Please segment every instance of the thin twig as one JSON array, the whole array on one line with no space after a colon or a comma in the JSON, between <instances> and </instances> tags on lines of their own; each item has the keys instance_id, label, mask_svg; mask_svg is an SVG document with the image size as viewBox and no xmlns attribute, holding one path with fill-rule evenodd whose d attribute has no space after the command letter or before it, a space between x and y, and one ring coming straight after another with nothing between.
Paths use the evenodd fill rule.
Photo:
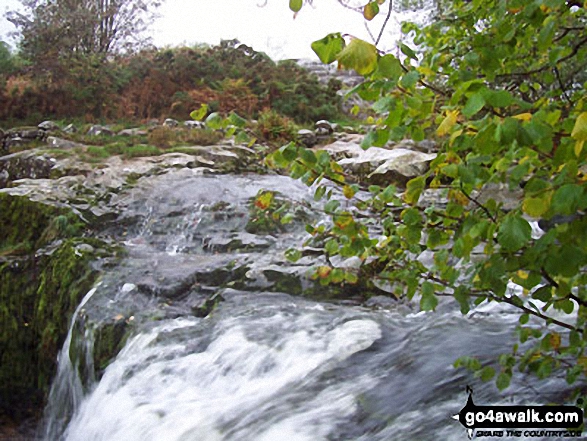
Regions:
<instances>
[{"instance_id":1,"label":"thin twig","mask_svg":"<svg viewBox=\"0 0 587 441\"><path fill-rule=\"evenodd\" d=\"M375 40L375 45L378 45L382 36L384 30L390 18L392 11L392 0L390 0L389 3L389 7L387 15L381 29L376 41Z\"/></svg>"}]
</instances>

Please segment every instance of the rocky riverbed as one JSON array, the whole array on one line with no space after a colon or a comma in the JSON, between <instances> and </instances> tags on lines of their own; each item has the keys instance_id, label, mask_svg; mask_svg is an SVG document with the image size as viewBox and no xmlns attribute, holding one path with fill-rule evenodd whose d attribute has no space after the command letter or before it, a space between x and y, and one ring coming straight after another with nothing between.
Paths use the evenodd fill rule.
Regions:
<instances>
[{"instance_id":1,"label":"rocky riverbed","mask_svg":"<svg viewBox=\"0 0 587 441\"><path fill-rule=\"evenodd\" d=\"M173 303L180 297L182 306L175 305L165 312L151 311L166 317L184 313L207 316L219 298L216 290L222 286L247 290L270 290L319 298L351 299L359 303L378 293L363 292L358 285L327 289L309 278L309 270L324 258L314 253L293 265L282 256L287 247L298 245L303 241L304 223L318 220L320 213L305 187L262 165L268 147L236 145L230 142L207 146L184 146L182 151L134 158L115 156L87 161L88 146L62 138L56 128L45 123L40 134L20 139L21 147L28 142L34 147L0 157L0 216L3 227L0 236L0 299L2 306L0 344L5 362L0 370L2 413L5 426L39 416L55 373L57 354L65 339L70 317L84 295L107 270L144 245L125 241L140 228L150 231L149 241L159 255L157 269L133 276L128 283L145 296L152 296ZM365 151L360 148L362 135L341 133L334 136L334 131L322 134L322 143L312 148L326 150L351 174L364 185L386 181L400 185L424 171L434 155L429 145L408 142ZM99 325L93 357L97 370L103 369L122 346L131 312L123 313L123 309ZM255 218L253 201L260 191L275 191L275 203L286 208L294 220L291 225L281 226ZM185 205L184 183L203 189L206 196ZM167 201L162 213L155 213L145 201L148 196ZM157 237L167 236L175 231L175 243L156 244ZM196 284L203 289L186 303L184 296ZM175 258L166 263L168 256L182 256L181 263ZM12 143L21 132L12 130ZM147 266L149 259L135 258ZM187 256L195 251L196 259Z\"/></svg>"}]
</instances>

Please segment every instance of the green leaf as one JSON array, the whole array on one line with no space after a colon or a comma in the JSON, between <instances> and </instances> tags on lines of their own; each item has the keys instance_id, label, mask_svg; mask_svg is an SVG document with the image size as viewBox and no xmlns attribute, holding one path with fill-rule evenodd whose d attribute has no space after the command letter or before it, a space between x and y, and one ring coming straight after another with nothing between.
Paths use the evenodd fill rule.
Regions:
<instances>
[{"instance_id":1,"label":"green leaf","mask_svg":"<svg viewBox=\"0 0 587 441\"><path fill-rule=\"evenodd\" d=\"M299 12L301 9L303 4L303 0L290 0L289 3L289 8L294 12Z\"/></svg>"},{"instance_id":2,"label":"green leaf","mask_svg":"<svg viewBox=\"0 0 587 441\"><path fill-rule=\"evenodd\" d=\"M408 181L406 190L404 194L404 201L409 204L413 205L417 204L421 194L424 189L426 180L425 181L425 176L419 176Z\"/></svg>"},{"instance_id":3,"label":"green leaf","mask_svg":"<svg viewBox=\"0 0 587 441\"><path fill-rule=\"evenodd\" d=\"M587 141L587 112L582 112L577 118L571 134L571 137L578 141Z\"/></svg>"},{"instance_id":4,"label":"green leaf","mask_svg":"<svg viewBox=\"0 0 587 441\"><path fill-rule=\"evenodd\" d=\"M496 374L495 369L489 366L485 366L480 372L480 377L482 381L486 382L494 378L495 374Z\"/></svg>"},{"instance_id":5,"label":"green leaf","mask_svg":"<svg viewBox=\"0 0 587 441\"><path fill-rule=\"evenodd\" d=\"M530 216L537 218L542 216L549 210L552 196L552 191L545 191L534 197L526 197L523 202L522 207L523 211Z\"/></svg>"},{"instance_id":6,"label":"green leaf","mask_svg":"<svg viewBox=\"0 0 587 441\"><path fill-rule=\"evenodd\" d=\"M322 185L321 185L317 187L317 188L314 195L314 200L317 201L321 200L324 195L326 191L326 187Z\"/></svg>"},{"instance_id":7,"label":"green leaf","mask_svg":"<svg viewBox=\"0 0 587 441\"><path fill-rule=\"evenodd\" d=\"M387 54L380 58L378 62L378 67L377 72L385 78L392 80L398 80L403 72L400 61L392 54Z\"/></svg>"},{"instance_id":8,"label":"green leaf","mask_svg":"<svg viewBox=\"0 0 587 441\"><path fill-rule=\"evenodd\" d=\"M222 118L219 113L215 112L213 112L206 118L205 122L208 127L212 129L217 129L222 128L223 124L223 122Z\"/></svg>"},{"instance_id":9,"label":"green leaf","mask_svg":"<svg viewBox=\"0 0 587 441\"><path fill-rule=\"evenodd\" d=\"M400 46L401 52L410 58L416 61L418 61L418 59L416 53L410 48L406 45L402 43Z\"/></svg>"},{"instance_id":10,"label":"green leaf","mask_svg":"<svg viewBox=\"0 0 587 441\"><path fill-rule=\"evenodd\" d=\"M365 19L369 21L373 19L379 12L379 6L377 1L376 1L368 3L364 8L363 11L363 15Z\"/></svg>"},{"instance_id":11,"label":"green leaf","mask_svg":"<svg viewBox=\"0 0 587 441\"><path fill-rule=\"evenodd\" d=\"M434 286L429 282L424 282L422 285L422 296L420 302L420 306L421 310L426 311L430 311L435 309L438 304L438 300L434 293Z\"/></svg>"},{"instance_id":12,"label":"green leaf","mask_svg":"<svg viewBox=\"0 0 587 441\"><path fill-rule=\"evenodd\" d=\"M341 67L355 70L355 71L361 75L368 75L376 69L378 60L377 48L372 44L357 38L355 38L339 53L337 58Z\"/></svg>"},{"instance_id":13,"label":"green leaf","mask_svg":"<svg viewBox=\"0 0 587 441\"><path fill-rule=\"evenodd\" d=\"M339 248L339 243L334 239L329 239L325 244L325 250L328 255L334 255L338 254Z\"/></svg>"},{"instance_id":14,"label":"green leaf","mask_svg":"<svg viewBox=\"0 0 587 441\"><path fill-rule=\"evenodd\" d=\"M290 223L294 220L294 216L292 213L288 213L282 217L280 221L281 224L286 225Z\"/></svg>"},{"instance_id":15,"label":"green leaf","mask_svg":"<svg viewBox=\"0 0 587 441\"><path fill-rule=\"evenodd\" d=\"M556 214L570 215L575 213L581 200L583 194L583 190L582 186L575 184L565 184L556 190L552 196L551 205L552 210Z\"/></svg>"},{"instance_id":16,"label":"green leaf","mask_svg":"<svg viewBox=\"0 0 587 441\"><path fill-rule=\"evenodd\" d=\"M302 257L302 253L299 250L292 248L289 249L285 251L285 256L289 261L296 262Z\"/></svg>"},{"instance_id":17,"label":"green leaf","mask_svg":"<svg viewBox=\"0 0 587 441\"><path fill-rule=\"evenodd\" d=\"M532 298L545 302L551 301L552 297L552 287L550 286L542 286L534 292L532 294Z\"/></svg>"},{"instance_id":18,"label":"green leaf","mask_svg":"<svg viewBox=\"0 0 587 441\"><path fill-rule=\"evenodd\" d=\"M279 149L283 157L286 161L292 161L297 158L298 154L298 151L295 144L290 142Z\"/></svg>"},{"instance_id":19,"label":"green leaf","mask_svg":"<svg viewBox=\"0 0 587 441\"><path fill-rule=\"evenodd\" d=\"M312 50L316 53L321 61L326 64L329 64L335 61L345 46L345 42L340 33L332 33L320 40L315 41L311 45Z\"/></svg>"},{"instance_id":20,"label":"green leaf","mask_svg":"<svg viewBox=\"0 0 587 441\"><path fill-rule=\"evenodd\" d=\"M519 250L528 243L531 238L532 228L526 220L515 214L511 214L506 216L504 220L499 227L497 238L498 243L501 245L502 250L512 252Z\"/></svg>"},{"instance_id":21,"label":"green leaf","mask_svg":"<svg viewBox=\"0 0 587 441\"><path fill-rule=\"evenodd\" d=\"M505 389L510 386L511 378L511 373L503 372L501 372L498 376L496 381L496 385L500 391Z\"/></svg>"},{"instance_id":22,"label":"green leaf","mask_svg":"<svg viewBox=\"0 0 587 441\"><path fill-rule=\"evenodd\" d=\"M484 106L486 102L484 97L482 93L478 92L470 96L465 106L462 111L463 115L469 118L473 116L481 110Z\"/></svg>"},{"instance_id":23,"label":"green leaf","mask_svg":"<svg viewBox=\"0 0 587 441\"><path fill-rule=\"evenodd\" d=\"M340 202L336 200L330 200L325 204L324 209L325 212L330 214L335 212L338 208L340 206Z\"/></svg>"},{"instance_id":24,"label":"green leaf","mask_svg":"<svg viewBox=\"0 0 587 441\"><path fill-rule=\"evenodd\" d=\"M403 87L407 88L411 88L417 83L420 78L420 75L418 71L413 70L407 73L402 77L400 82Z\"/></svg>"},{"instance_id":25,"label":"green leaf","mask_svg":"<svg viewBox=\"0 0 587 441\"><path fill-rule=\"evenodd\" d=\"M300 150L299 148L299 155L302 160L308 164L312 165L317 163L317 159L314 152L311 150L305 148L301 148Z\"/></svg>"},{"instance_id":26,"label":"green leaf","mask_svg":"<svg viewBox=\"0 0 587 441\"><path fill-rule=\"evenodd\" d=\"M247 122L247 120L238 115L236 112L231 112L228 119L231 124L237 127L241 128L245 126Z\"/></svg>"},{"instance_id":27,"label":"green leaf","mask_svg":"<svg viewBox=\"0 0 587 441\"><path fill-rule=\"evenodd\" d=\"M496 91L486 90L484 93L485 101L491 106L496 108L507 107L513 103L513 97L510 92L504 90Z\"/></svg>"},{"instance_id":28,"label":"green leaf","mask_svg":"<svg viewBox=\"0 0 587 441\"><path fill-rule=\"evenodd\" d=\"M397 193L397 189L394 185L390 185L385 188L385 189L381 194L381 198L385 203L389 203L393 201L396 197Z\"/></svg>"},{"instance_id":29,"label":"green leaf","mask_svg":"<svg viewBox=\"0 0 587 441\"><path fill-rule=\"evenodd\" d=\"M205 117L208 111L208 105L206 104L202 104L198 110L195 110L190 113L190 117L195 120L200 121Z\"/></svg>"}]
</instances>

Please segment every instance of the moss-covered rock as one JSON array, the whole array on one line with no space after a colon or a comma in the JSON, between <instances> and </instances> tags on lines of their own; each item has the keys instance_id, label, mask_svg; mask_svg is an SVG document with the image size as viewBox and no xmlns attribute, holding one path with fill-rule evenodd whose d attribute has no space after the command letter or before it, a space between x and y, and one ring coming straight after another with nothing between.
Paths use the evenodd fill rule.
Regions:
<instances>
[{"instance_id":1,"label":"moss-covered rock","mask_svg":"<svg viewBox=\"0 0 587 441\"><path fill-rule=\"evenodd\" d=\"M67 238L79 231L78 218L66 209L31 201L26 198L0 193L0 291L0 420L7 419L18 421L28 417L38 415L42 407L56 368L56 358L66 336L70 318L82 297L95 283L98 271L92 268L91 262L95 259L96 239ZM83 245L90 241L92 246Z\"/></svg>"},{"instance_id":2,"label":"moss-covered rock","mask_svg":"<svg viewBox=\"0 0 587 441\"><path fill-rule=\"evenodd\" d=\"M0 236L0 256L5 256L13 254L23 255L38 249L61 237L70 237L80 233L83 223L68 209L32 201L25 197L12 195L5 193L0 193Z\"/></svg>"}]
</instances>

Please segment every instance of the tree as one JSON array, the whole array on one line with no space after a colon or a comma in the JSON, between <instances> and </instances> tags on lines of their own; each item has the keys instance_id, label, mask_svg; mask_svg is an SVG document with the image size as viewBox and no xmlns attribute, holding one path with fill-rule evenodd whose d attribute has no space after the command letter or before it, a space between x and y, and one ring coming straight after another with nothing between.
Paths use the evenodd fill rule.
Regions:
<instances>
[{"instance_id":1,"label":"tree","mask_svg":"<svg viewBox=\"0 0 587 441\"><path fill-rule=\"evenodd\" d=\"M144 32L153 21L155 9L162 3L157 0L20 0L26 12L11 11L6 17L16 26L22 36L20 45L23 56L31 60L36 60L48 56L69 57L77 55L98 55L103 56L138 48L146 42Z\"/></svg>"},{"instance_id":2,"label":"tree","mask_svg":"<svg viewBox=\"0 0 587 441\"><path fill-rule=\"evenodd\" d=\"M326 255L357 256L363 261L359 274L377 283L388 283L396 297L419 297L421 310L435 310L441 296L453 298L463 313L484 302L506 303L519 310L519 344L500 358L498 366L464 358L455 363L472 369L484 380L495 378L500 390L508 386L515 367L545 378L556 372L564 374L569 384L577 385L577 395L585 394L587 367L587 215L587 101L585 96L587 65L587 7L582 2L563 0L458 0L443 3L433 24L423 27L404 22L402 30L413 43L400 45L402 58L380 52L374 44L339 33L331 34L311 45L321 60L363 73L367 80L353 91L373 102L377 126L367 134L362 147L383 146L390 140L435 138L441 148L428 173L409 181L401 194L395 186L361 188L348 182L340 166L324 152L309 150L291 143L276 151L270 159L276 166L289 167L292 176L316 187L315 199L329 198L332 193L322 182L328 179L340 185L352 208L331 199L324 208L333 215L331 226L310 227L313 243L321 243ZM316 275L325 283L352 282L358 276L320 267ZM378 14L385 0L374 0L361 8L366 20ZM509 208L500 203L500 192L520 193L519 201ZM426 267L415 257L426 251L433 255L433 263ZM441 197L437 203L424 203L421 199L424 190ZM545 234L533 234L531 222L539 220ZM290 0L290 8L296 12L303 8L302 0ZM288 256L299 259L300 251L289 251ZM371 196L358 198L360 188ZM520 288L512 291L512 281Z\"/></svg>"}]
</instances>

